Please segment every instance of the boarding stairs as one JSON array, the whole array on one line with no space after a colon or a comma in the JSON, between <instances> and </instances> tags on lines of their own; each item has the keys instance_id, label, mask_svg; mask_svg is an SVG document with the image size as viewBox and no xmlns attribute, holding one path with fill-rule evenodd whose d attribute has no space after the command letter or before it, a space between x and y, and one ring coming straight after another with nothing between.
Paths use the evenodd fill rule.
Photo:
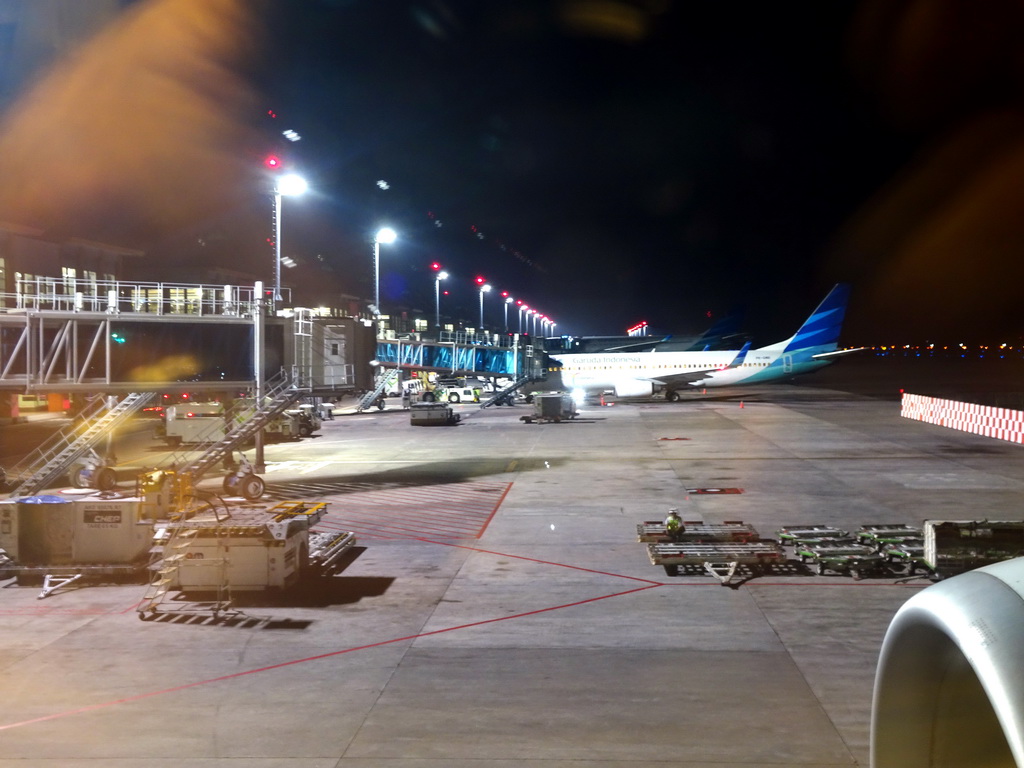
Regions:
<instances>
[{"instance_id":1,"label":"boarding stairs","mask_svg":"<svg viewBox=\"0 0 1024 768\"><path fill-rule=\"evenodd\" d=\"M379 377L375 388L367 392L358 403L356 408L357 412L363 411L370 407L378 398L382 394L386 391L389 386L396 381L400 373L399 369L395 368L387 370Z\"/></svg>"},{"instance_id":2,"label":"boarding stairs","mask_svg":"<svg viewBox=\"0 0 1024 768\"><path fill-rule=\"evenodd\" d=\"M34 495L51 486L77 460L90 453L98 442L108 436L153 398L154 393L130 393L110 409L104 411L105 401L102 397L84 415L84 425L72 424L58 432L7 473L10 496L14 497Z\"/></svg>"},{"instance_id":3,"label":"boarding stairs","mask_svg":"<svg viewBox=\"0 0 1024 768\"><path fill-rule=\"evenodd\" d=\"M210 468L231 457L233 450L240 444L253 437L271 421L279 416L301 398L309 393L309 389L297 387L284 371L267 381L261 403L255 400L241 401L225 413L225 423L229 426L221 438L220 424L211 424L211 433L216 432L218 438L205 441L171 455L168 462L174 466L179 474L188 475L193 483L197 482Z\"/></svg>"},{"instance_id":4,"label":"boarding stairs","mask_svg":"<svg viewBox=\"0 0 1024 768\"><path fill-rule=\"evenodd\" d=\"M495 392L491 396L480 403L480 408L482 409L495 404L503 398L510 396L532 380L530 376L522 376L512 384L502 389Z\"/></svg>"}]
</instances>

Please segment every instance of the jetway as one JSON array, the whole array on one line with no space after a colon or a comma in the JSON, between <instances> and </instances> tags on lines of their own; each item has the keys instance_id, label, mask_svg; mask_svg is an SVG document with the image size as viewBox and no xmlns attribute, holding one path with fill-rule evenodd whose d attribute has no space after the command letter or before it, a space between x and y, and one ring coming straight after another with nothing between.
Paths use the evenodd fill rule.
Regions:
<instances>
[{"instance_id":1,"label":"jetway","mask_svg":"<svg viewBox=\"0 0 1024 768\"><path fill-rule=\"evenodd\" d=\"M65 291L51 281L47 290L3 296L0 305L0 390L29 394L89 392L119 393L174 390L187 381L190 391L247 389L255 378L255 362L258 358L267 376L285 367L294 380L318 395L338 396L372 388L373 371L368 364L376 352L372 326L357 318L332 316L319 310L297 307L266 316L272 306L262 299L260 287L111 282L92 287L89 293ZM256 339L261 339L259 352L255 351Z\"/></svg>"},{"instance_id":2,"label":"jetway","mask_svg":"<svg viewBox=\"0 0 1024 768\"><path fill-rule=\"evenodd\" d=\"M382 367L423 370L460 376L497 376L515 378L526 376L534 380L543 378L544 372L543 354L533 338L520 335L499 338L502 344L486 344L451 341L413 340L377 340L376 359Z\"/></svg>"}]
</instances>

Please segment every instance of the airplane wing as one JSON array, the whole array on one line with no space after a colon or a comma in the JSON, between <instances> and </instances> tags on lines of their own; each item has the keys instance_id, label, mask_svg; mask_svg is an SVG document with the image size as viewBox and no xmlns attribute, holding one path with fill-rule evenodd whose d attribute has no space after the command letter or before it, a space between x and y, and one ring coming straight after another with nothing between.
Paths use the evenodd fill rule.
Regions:
<instances>
[{"instance_id":1,"label":"airplane wing","mask_svg":"<svg viewBox=\"0 0 1024 768\"><path fill-rule=\"evenodd\" d=\"M649 379L650 381L664 385L673 385L684 384L706 378L708 372L733 368L742 364L751 346L751 342L748 341L727 366L709 366L705 368L695 369L673 374L661 375Z\"/></svg>"}]
</instances>

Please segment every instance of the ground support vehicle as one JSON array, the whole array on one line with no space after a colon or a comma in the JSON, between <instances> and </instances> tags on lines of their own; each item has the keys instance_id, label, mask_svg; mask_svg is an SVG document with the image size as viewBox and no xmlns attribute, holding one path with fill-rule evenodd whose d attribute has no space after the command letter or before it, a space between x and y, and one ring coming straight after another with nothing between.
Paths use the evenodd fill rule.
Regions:
<instances>
[{"instance_id":1,"label":"ground support vehicle","mask_svg":"<svg viewBox=\"0 0 1024 768\"><path fill-rule=\"evenodd\" d=\"M447 388L439 387L434 389L434 396L436 400L457 404L463 402L472 402L476 403L480 402L481 389L469 387L449 387Z\"/></svg>"},{"instance_id":2,"label":"ground support vehicle","mask_svg":"<svg viewBox=\"0 0 1024 768\"><path fill-rule=\"evenodd\" d=\"M910 539L921 539L923 535L921 527L912 526L901 524L869 524L862 527L853 534L859 543L871 545L880 550L887 544L896 543Z\"/></svg>"},{"instance_id":3,"label":"ground support vehicle","mask_svg":"<svg viewBox=\"0 0 1024 768\"><path fill-rule=\"evenodd\" d=\"M158 614L231 613L231 592L290 588L309 576L330 574L356 542L352 532L315 532L311 530L326 513L326 502L286 501L270 507L228 508L222 511L209 507L193 516L157 525L153 540L153 549L159 560L153 569L153 576L146 594L137 609L142 620L154 618ZM214 599L197 603L165 600L170 591L212 594Z\"/></svg>"},{"instance_id":4,"label":"ground support vehicle","mask_svg":"<svg viewBox=\"0 0 1024 768\"><path fill-rule=\"evenodd\" d=\"M153 523L143 498L93 492L75 496L61 495L30 497L0 501L0 577L16 577L19 585L42 584L43 589L38 598L44 598L61 588L76 583L95 583L142 580L147 573Z\"/></svg>"},{"instance_id":5,"label":"ground support vehicle","mask_svg":"<svg viewBox=\"0 0 1024 768\"><path fill-rule=\"evenodd\" d=\"M575 402L569 393L535 393L532 402L534 413L519 418L526 423L538 423L559 422L573 419L578 415Z\"/></svg>"},{"instance_id":6,"label":"ground support vehicle","mask_svg":"<svg viewBox=\"0 0 1024 768\"><path fill-rule=\"evenodd\" d=\"M998 562L1024 556L1024 521L950 521L928 520L924 522L924 561L937 578L942 578Z\"/></svg>"},{"instance_id":7,"label":"ground support vehicle","mask_svg":"<svg viewBox=\"0 0 1024 768\"><path fill-rule=\"evenodd\" d=\"M930 570L924 559L924 541L922 537L915 539L905 539L901 541L884 544L880 551L891 568L900 569L908 575L913 575L919 568L925 571Z\"/></svg>"},{"instance_id":8,"label":"ground support vehicle","mask_svg":"<svg viewBox=\"0 0 1024 768\"><path fill-rule=\"evenodd\" d=\"M196 444L225 439L228 429L222 404L218 403L190 403L186 405L172 405L164 408L161 420L154 430L155 437L164 441L172 448L184 444Z\"/></svg>"},{"instance_id":9,"label":"ground support vehicle","mask_svg":"<svg viewBox=\"0 0 1024 768\"><path fill-rule=\"evenodd\" d=\"M818 574L824 574L830 571L843 575L850 575L856 578L883 570L888 560L871 545L858 544L855 539L824 539L800 543L795 550L795 555L802 563L814 563Z\"/></svg>"},{"instance_id":10,"label":"ground support vehicle","mask_svg":"<svg viewBox=\"0 0 1024 768\"><path fill-rule=\"evenodd\" d=\"M785 562L785 557L782 547L776 541L763 540L754 542L708 542L650 543L646 545L651 564L663 566L667 575L672 576L678 575L680 567L700 567L705 572L719 579L724 586L730 583L740 565L748 566L754 572L768 573L773 566Z\"/></svg>"},{"instance_id":11,"label":"ground support vehicle","mask_svg":"<svg viewBox=\"0 0 1024 768\"><path fill-rule=\"evenodd\" d=\"M451 407L443 403L413 403L410 408L410 425L415 426L452 426L458 424L461 419L460 414L456 414Z\"/></svg>"},{"instance_id":12,"label":"ground support vehicle","mask_svg":"<svg viewBox=\"0 0 1024 768\"><path fill-rule=\"evenodd\" d=\"M705 542L715 541L744 542L759 541L759 533L752 526L741 521L728 521L718 524L695 521L683 521L684 531L679 537L678 541ZM637 525L638 541L642 543L657 542L671 542L672 540L668 535L663 521L645 521Z\"/></svg>"},{"instance_id":13,"label":"ground support vehicle","mask_svg":"<svg viewBox=\"0 0 1024 768\"><path fill-rule=\"evenodd\" d=\"M850 535L848 531L826 525L811 525L809 526L785 526L777 531L777 536L782 543L792 545L802 542L809 542L824 539L848 538Z\"/></svg>"}]
</instances>

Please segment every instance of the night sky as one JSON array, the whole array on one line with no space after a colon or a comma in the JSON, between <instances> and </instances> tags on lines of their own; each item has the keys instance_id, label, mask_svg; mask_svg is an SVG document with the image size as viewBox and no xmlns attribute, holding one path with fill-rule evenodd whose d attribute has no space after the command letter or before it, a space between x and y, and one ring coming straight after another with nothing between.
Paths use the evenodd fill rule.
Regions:
<instances>
[{"instance_id":1,"label":"night sky","mask_svg":"<svg viewBox=\"0 0 1024 768\"><path fill-rule=\"evenodd\" d=\"M403 234L383 261L387 300L430 301L427 263L435 258L453 273L452 296L473 310L472 277L478 273L555 318L567 333L619 333L640 319L665 332L698 332L730 309L746 309L750 327L782 338L793 330L843 272L826 264L824 255L840 225L906 160L908 140L880 122L844 67L852 3L653 3L342 3L311 0L288 7L285 40L302 44L284 47L272 88L279 122L293 124L305 138L294 150L296 164L315 169L317 187L331 190L327 217L349 232L385 219Z\"/></svg>"},{"instance_id":2,"label":"night sky","mask_svg":"<svg viewBox=\"0 0 1024 768\"><path fill-rule=\"evenodd\" d=\"M1021 107L1023 9L1014 0L835 0L779 3L663 0L151 0L138 0L121 23L10 113L0 140L0 203L6 219L145 249L150 269L180 280L214 264L269 281L272 256L268 184L259 161L272 150L310 181L311 193L284 203L282 251L301 265L284 273L285 283L317 300L339 293L372 297L371 234L385 222L400 232L399 242L382 248L381 287L384 312L414 309L433 315L433 260L452 274L441 313L476 323L478 274L557 320L559 333L615 334L644 319L658 332L696 333L733 309L746 309L746 328L765 344L788 336L837 280L854 285L844 341L850 344L1021 340L1020 286L1024 277L1024 112ZM490 326L501 326L499 304L492 293L485 303ZM279 139L285 128L303 136L293 145Z\"/></svg>"}]
</instances>

